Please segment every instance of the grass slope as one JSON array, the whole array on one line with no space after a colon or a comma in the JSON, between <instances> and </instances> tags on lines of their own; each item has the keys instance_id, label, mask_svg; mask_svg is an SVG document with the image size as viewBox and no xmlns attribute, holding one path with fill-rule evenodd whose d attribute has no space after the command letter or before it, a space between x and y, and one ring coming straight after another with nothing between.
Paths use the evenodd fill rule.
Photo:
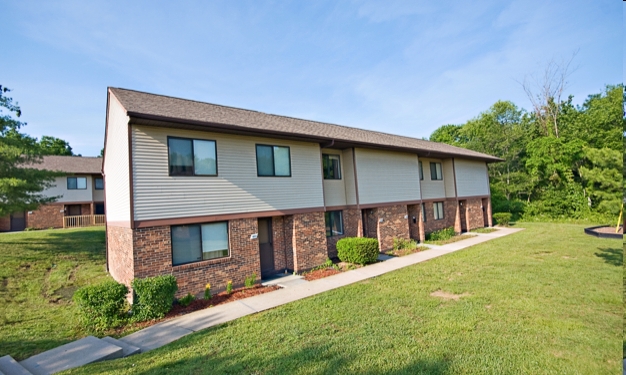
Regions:
<instances>
[{"instance_id":1,"label":"grass slope","mask_svg":"<svg viewBox=\"0 0 626 375\"><path fill-rule=\"evenodd\" d=\"M264 374L318 374L322 373L395 374L614 374L620 372L622 331L622 242L617 240L600 239L583 234L583 225L522 223L525 231L369 280L328 292L194 334L154 351L120 360L98 363L70 371L74 374L171 374L175 373ZM457 301L430 296L435 291L466 295Z\"/></svg>"},{"instance_id":2,"label":"grass slope","mask_svg":"<svg viewBox=\"0 0 626 375\"><path fill-rule=\"evenodd\" d=\"M80 327L76 318L74 306L71 300L74 290L81 286L99 281L108 277L105 270L104 227L65 230L50 230L0 234L0 356L9 354L18 360L24 359L36 353L50 349L87 335Z\"/></svg>"}]
</instances>

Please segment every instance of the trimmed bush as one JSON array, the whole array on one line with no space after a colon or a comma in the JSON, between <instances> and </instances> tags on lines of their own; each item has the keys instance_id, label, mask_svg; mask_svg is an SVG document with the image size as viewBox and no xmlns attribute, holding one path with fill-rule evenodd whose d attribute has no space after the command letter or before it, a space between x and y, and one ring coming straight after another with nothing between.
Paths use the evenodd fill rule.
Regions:
<instances>
[{"instance_id":1,"label":"trimmed bush","mask_svg":"<svg viewBox=\"0 0 626 375\"><path fill-rule=\"evenodd\" d=\"M162 318L172 307L175 294L178 289L176 279L173 275L161 275L163 276L150 277L139 279L134 279L132 283L132 287L136 297L133 306L133 319L136 321L142 321Z\"/></svg>"},{"instance_id":2,"label":"trimmed bush","mask_svg":"<svg viewBox=\"0 0 626 375\"><path fill-rule=\"evenodd\" d=\"M393 237L393 250L410 250L414 249L418 247L418 243L415 240L411 239L407 239Z\"/></svg>"},{"instance_id":3,"label":"trimmed bush","mask_svg":"<svg viewBox=\"0 0 626 375\"><path fill-rule=\"evenodd\" d=\"M127 307L126 296L128 292L126 285L118 283L114 281L107 281L100 284L88 286L79 289L73 294L73 299L78 308L80 319L84 325L96 331L103 331L110 328L114 328L120 325L124 322L124 314Z\"/></svg>"},{"instance_id":4,"label":"trimmed bush","mask_svg":"<svg viewBox=\"0 0 626 375\"><path fill-rule=\"evenodd\" d=\"M364 265L369 263L373 263L377 260L379 253L379 245L376 239L356 237L347 237L338 241L336 245L339 259L344 262L359 264Z\"/></svg>"},{"instance_id":5,"label":"trimmed bush","mask_svg":"<svg viewBox=\"0 0 626 375\"><path fill-rule=\"evenodd\" d=\"M190 293L187 294L187 295L182 298L181 297L178 301L178 303L184 307L186 307L188 306L196 299L195 296Z\"/></svg>"},{"instance_id":6,"label":"trimmed bush","mask_svg":"<svg viewBox=\"0 0 626 375\"><path fill-rule=\"evenodd\" d=\"M493 214L493 219L495 219L496 223L504 226L508 226L510 222L512 214L508 212L501 212Z\"/></svg>"},{"instance_id":7,"label":"trimmed bush","mask_svg":"<svg viewBox=\"0 0 626 375\"><path fill-rule=\"evenodd\" d=\"M446 228L426 234L426 240L429 241L444 241L449 239L455 236L455 232L453 227L448 227L450 228Z\"/></svg>"}]
</instances>

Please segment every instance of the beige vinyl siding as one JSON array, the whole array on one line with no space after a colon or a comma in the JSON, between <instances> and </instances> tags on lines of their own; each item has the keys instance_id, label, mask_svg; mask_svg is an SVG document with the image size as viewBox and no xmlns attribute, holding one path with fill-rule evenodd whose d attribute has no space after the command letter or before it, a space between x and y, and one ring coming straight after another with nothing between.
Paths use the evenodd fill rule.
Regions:
<instances>
[{"instance_id":1,"label":"beige vinyl siding","mask_svg":"<svg viewBox=\"0 0 626 375\"><path fill-rule=\"evenodd\" d=\"M445 182L447 177L443 160L439 159L424 158L420 158L420 161L422 161L423 167L423 175L424 179L421 181L422 195L422 199L428 199L445 198L446 196ZM443 180L431 180L430 163L432 162L437 162L442 164Z\"/></svg>"},{"instance_id":2,"label":"beige vinyl siding","mask_svg":"<svg viewBox=\"0 0 626 375\"><path fill-rule=\"evenodd\" d=\"M460 159L455 159L455 170L457 181L458 197L470 196L489 195L489 190L488 183L487 166L485 162Z\"/></svg>"},{"instance_id":3,"label":"beige vinyl siding","mask_svg":"<svg viewBox=\"0 0 626 375\"><path fill-rule=\"evenodd\" d=\"M454 180L453 159L444 159L442 165L444 180L445 195L449 198L453 198L456 196Z\"/></svg>"},{"instance_id":4,"label":"beige vinyl siding","mask_svg":"<svg viewBox=\"0 0 626 375\"><path fill-rule=\"evenodd\" d=\"M105 175L106 216L107 222L130 222L131 203L130 196L128 139L128 124L129 118L126 114L126 111L111 92L109 100L108 117L108 124L105 157L103 168Z\"/></svg>"},{"instance_id":5,"label":"beige vinyl siding","mask_svg":"<svg viewBox=\"0 0 626 375\"><path fill-rule=\"evenodd\" d=\"M323 179L324 199L325 206L339 206L346 205L346 196L344 174L344 159L341 150L322 149L320 154L332 154L339 155L340 159L340 169L341 179Z\"/></svg>"},{"instance_id":6,"label":"beige vinyl siding","mask_svg":"<svg viewBox=\"0 0 626 375\"><path fill-rule=\"evenodd\" d=\"M186 130L132 125L135 220L144 220L280 210L322 207L324 203L322 187L320 148L318 144L265 138ZM216 140L218 177L198 176L168 176L168 159L167 136ZM290 146L291 177L257 177L256 144Z\"/></svg>"},{"instance_id":7,"label":"beige vinyl siding","mask_svg":"<svg viewBox=\"0 0 626 375\"><path fill-rule=\"evenodd\" d=\"M354 169L353 154L352 149L347 149L342 152L343 177L345 188L346 205L356 205L356 189L355 184Z\"/></svg>"},{"instance_id":8,"label":"beige vinyl siding","mask_svg":"<svg viewBox=\"0 0 626 375\"><path fill-rule=\"evenodd\" d=\"M96 202L103 202L104 200L104 190L97 190L94 186L93 193L93 201ZM95 181L94 184L95 186Z\"/></svg>"},{"instance_id":9,"label":"beige vinyl siding","mask_svg":"<svg viewBox=\"0 0 626 375\"><path fill-rule=\"evenodd\" d=\"M56 177L51 187L41 193L47 197L60 196L56 202L62 203L79 202L88 202L92 201L92 179L90 175L73 175L70 177L84 177L87 181L87 189L75 189L67 190L67 177Z\"/></svg>"},{"instance_id":10,"label":"beige vinyl siding","mask_svg":"<svg viewBox=\"0 0 626 375\"><path fill-rule=\"evenodd\" d=\"M356 165L358 182L359 204L366 204L420 200L419 184L419 173L418 160L416 154L358 148L360 149L355 149Z\"/></svg>"}]
</instances>

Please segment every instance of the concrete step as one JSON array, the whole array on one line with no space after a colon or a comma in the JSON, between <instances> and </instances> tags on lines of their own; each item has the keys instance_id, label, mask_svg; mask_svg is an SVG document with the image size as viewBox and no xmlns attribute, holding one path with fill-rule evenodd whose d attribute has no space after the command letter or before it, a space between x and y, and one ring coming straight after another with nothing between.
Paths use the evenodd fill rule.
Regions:
<instances>
[{"instance_id":1,"label":"concrete step","mask_svg":"<svg viewBox=\"0 0 626 375\"><path fill-rule=\"evenodd\" d=\"M138 347L117 339L108 336L101 339L102 340L114 345L121 347L123 351L123 357L127 357L141 352L141 349Z\"/></svg>"},{"instance_id":2,"label":"concrete step","mask_svg":"<svg viewBox=\"0 0 626 375\"><path fill-rule=\"evenodd\" d=\"M31 375L33 374L26 369L16 361L9 355L5 355L7 356L0 357L0 374L5 375Z\"/></svg>"},{"instance_id":3,"label":"concrete step","mask_svg":"<svg viewBox=\"0 0 626 375\"><path fill-rule=\"evenodd\" d=\"M20 364L34 375L47 375L95 362L119 358L123 356L123 350L121 347L99 339L93 336L89 336L76 341L39 354L20 362Z\"/></svg>"}]
</instances>

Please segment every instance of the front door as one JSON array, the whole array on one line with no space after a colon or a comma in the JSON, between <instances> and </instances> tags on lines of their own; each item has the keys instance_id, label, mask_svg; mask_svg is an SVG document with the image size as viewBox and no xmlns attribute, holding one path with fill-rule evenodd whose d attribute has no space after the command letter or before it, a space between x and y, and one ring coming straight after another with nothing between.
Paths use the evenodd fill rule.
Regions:
<instances>
[{"instance_id":1,"label":"front door","mask_svg":"<svg viewBox=\"0 0 626 375\"><path fill-rule=\"evenodd\" d=\"M25 228L26 223L25 220L25 213L23 212L17 212L10 215L10 231L23 231Z\"/></svg>"},{"instance_id":2,"label":"front door","mask_svg":"<svg viewBox=\"0 0 626 375\"><path fill-rule=\"evenodd\" d=\"M466 201L459 201L460 220L461 222L461 232L467 232L467 225L466 216L467 218L466 211Z\"/></svg>"},{"instance_id":3,"label":"front door","mask_svg":"<svg viewBox=\"0 0 626 375\"><path fill-rule=\"evenodd\" d=\"M274 265L274 256L272 236L272 225L271 218L258 219L258 236L260 252L261 272L261 278L265 278L276 273Z\"/></svg>"}]
</instances>

